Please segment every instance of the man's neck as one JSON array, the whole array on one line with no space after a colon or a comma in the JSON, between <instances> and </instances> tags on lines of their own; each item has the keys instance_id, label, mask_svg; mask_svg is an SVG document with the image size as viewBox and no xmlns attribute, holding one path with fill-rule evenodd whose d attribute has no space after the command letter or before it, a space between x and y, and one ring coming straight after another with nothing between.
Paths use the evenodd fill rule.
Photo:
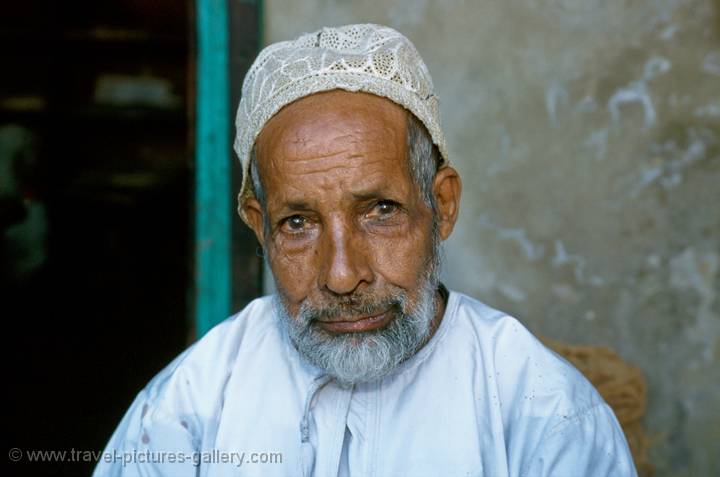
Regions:
<instances>
[{"instance_id":1,"label":"man's neck","mask_svg":"<svg viewBox=\"0 0 720 477\"><path fill-rule=\"evenodd\" d=\"M427 338L423 344L423 346L430 341L439 327L444 316L449 296L449 292L445 286L441 283L439 283L435 296L436 312L430 325L430 331Z\"/></svg>"}]
</instances>

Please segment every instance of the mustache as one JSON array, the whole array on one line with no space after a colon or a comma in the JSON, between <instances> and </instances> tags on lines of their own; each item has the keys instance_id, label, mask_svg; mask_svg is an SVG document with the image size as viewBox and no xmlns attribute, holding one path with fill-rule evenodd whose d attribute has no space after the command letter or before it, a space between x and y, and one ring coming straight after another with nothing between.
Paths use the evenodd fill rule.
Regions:
<instances>
[{"instance_id":1,"label":"mustache","mask_svg":"<svg viewBox=\"0 0 720 477\"><path fill-rule=\"evenodd\" d=\"M397 312L402 311L406 302L406 297L404 292L395 292L386 296L380 297L370 294L346 296L333 298L320 304L312 304L306 300L301 306L298 315L302 322L309 323L320 320L331 320L349 316L357 317L364 316L371 316L379 314L389 310Z\"/></svg>"}]
</instances>

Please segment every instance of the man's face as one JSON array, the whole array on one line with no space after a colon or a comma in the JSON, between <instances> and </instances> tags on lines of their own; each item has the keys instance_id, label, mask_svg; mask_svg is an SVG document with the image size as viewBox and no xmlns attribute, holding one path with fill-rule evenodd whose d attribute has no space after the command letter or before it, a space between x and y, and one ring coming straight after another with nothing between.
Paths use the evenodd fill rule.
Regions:
<instances>
[{"instance_id":1,"label":"man's face","mask_svg":"<svg viewBox=\"0 0 720 477\"><path fill-rule=\"evenodd\" d=\"M425 203L408 167L406 136L406 111L389 100L368 94L334 91L306 97L284 108L266 124L256 143L259 172L265 189L267 222L263 227L260 204L252 204L246 211L262 243L278 289L278 309L295 344L307 358L340 380L352 382L380 377L416 351L428 337L435 314L440 235L437 217Z\"/></svg>"}]
</instances>

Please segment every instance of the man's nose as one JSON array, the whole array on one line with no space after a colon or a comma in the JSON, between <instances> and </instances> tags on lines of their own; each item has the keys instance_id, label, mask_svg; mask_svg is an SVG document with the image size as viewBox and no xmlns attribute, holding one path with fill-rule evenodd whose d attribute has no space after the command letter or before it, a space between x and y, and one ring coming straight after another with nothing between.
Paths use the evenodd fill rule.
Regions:
<instances>
[{"instance_id":1,"label":"man's nose","mask_svg":"<svg viewBox=\"0 0 720 477\"><path fill-rule=\"evenodd\" d=\"M368 260L368 246L362 239L360 231L354 230L352 224L339 220L331 221L326 231L326 239L322 244L326 248L325 253L321 254L323 261L321 268L322 272L320 277L321 287L339 295L349 294L354 292L363 282L367 284L371 283L373 276Z\"/></svg>"}]
</instances>

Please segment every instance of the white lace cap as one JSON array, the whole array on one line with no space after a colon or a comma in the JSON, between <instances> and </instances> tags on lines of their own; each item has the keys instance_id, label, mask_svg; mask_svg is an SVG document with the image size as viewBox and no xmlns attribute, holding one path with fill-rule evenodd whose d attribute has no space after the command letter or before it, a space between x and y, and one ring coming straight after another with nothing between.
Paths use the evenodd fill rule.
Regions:
<instances>
[{"instance_id":1,"label":"white lace cap","mask_svg":"<svg viewBox=\"0 0 720 477\"><path fill-rule=\"evenodd\" d=\"M240 216L247 222L241 207L243 200L251 194L249 171L250 154L255 141L267 121L283 107L298 99L318 92L341 89L353 92L361 91L385 97L411 111L426 127L439 150L443 166L448 163L445 139L440 125L439 106L428 69L412 43L403 35L391 28L373 24L359 24L336 27L327 27L313 33L305 34L294 40L275 43L262 50L248 72L243 82L242 95L236 117L236 136L234 148L242 164L243 174L242 186L238 198Z\"/></svg>"}]
</instances>

